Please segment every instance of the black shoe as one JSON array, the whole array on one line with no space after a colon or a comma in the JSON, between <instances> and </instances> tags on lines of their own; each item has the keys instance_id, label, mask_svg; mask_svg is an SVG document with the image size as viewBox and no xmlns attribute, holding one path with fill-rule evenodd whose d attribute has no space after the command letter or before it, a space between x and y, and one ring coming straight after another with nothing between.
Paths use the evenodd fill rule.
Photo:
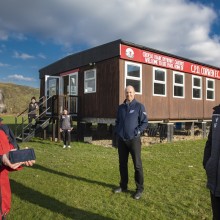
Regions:
<instances>
[{"instance_id":1,"label":"black shoe","mask_svg":"<svg viewBox=\"0 0 220 220\"><path fill-rule=\"evenodd\" d=\"M133 196L134 199L139 200L141 198L142 194L142 192L137 191Z\"/></svg>"},{"instance_id":2,"label":"black shoe","mask_svg":"<svg viewBox=\"0 0 220 220\"><path fill-rule=\"evenodd\" d=\"M116 188L114 191L114 193L119 193L128 191L126 190L128 189L124 189L120 187Z\"/></svg>"}]
</instances>

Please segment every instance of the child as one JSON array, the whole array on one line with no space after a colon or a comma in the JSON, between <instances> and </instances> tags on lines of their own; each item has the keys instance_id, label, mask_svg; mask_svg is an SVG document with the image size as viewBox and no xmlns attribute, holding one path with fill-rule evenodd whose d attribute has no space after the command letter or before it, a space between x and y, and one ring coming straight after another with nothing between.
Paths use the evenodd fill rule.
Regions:
<instances>
[{"instance_id":1,"label":"child","mask_svg":"<svg viewBox=\"0 0 220 220\"><path fill-rule=\"evenodd\" d=\"M62 132L63 143L63 145L64 143L63 148L66 148L67 145L69 149L70 147L71 149L70 143L71 139L71 135L70 135L72 128L73 130L72 123L72 119L71 115L69 115L67 110L65 108L62 115L61 114L60 125L60 132Z\"/></svg>"}]
</instances>

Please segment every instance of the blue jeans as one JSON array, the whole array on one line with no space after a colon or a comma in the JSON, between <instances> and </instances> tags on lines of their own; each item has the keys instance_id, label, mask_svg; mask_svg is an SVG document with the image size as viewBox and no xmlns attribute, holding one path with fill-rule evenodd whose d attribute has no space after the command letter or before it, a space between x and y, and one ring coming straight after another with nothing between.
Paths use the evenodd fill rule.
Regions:
<instances>
[{"instance_id":1,"label":"blue jeans","mask_svg":"<svg viewBox=\"0 0 220 220\"><path fill-rule=\"evenodd\" d=\"M135 137L134 139L125 141L119 138L118 143L119 164L120 176L121 178L120 183L120 187L123 189L127 189L128 181L128 164L129 152L131 155L135 171L135 175L136 191L141 192L145 189L143 185L144 181L143 174L143 170L141 156L141 141L140 137Z\"/></svg>"}]
</instances>

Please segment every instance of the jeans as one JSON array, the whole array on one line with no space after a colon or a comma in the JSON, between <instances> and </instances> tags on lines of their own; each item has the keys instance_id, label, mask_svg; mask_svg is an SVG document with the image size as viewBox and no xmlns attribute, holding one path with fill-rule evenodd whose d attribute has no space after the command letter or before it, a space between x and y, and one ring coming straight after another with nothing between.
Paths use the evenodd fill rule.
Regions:
<instances>
[{"instance_id":1,"label":"jeans","mask_svg":"<svg viewBox=\"0 0 220 220\"><path fill-rule=\"evenodd\" d=\"M64 130L62 132L62 136L64 145L68 144L69 147L70 144L71 137L70 132L72 131Z\"/></svg>"},{"instance_id":2,"label":"jeans","mask_svg":"<svg viewBox=\"0 0 220 220\"><path fill-rule=\"evenodd\" d=\"M125 141L119 138L118 143L119 164L120 176L121 177L120 186L123 189L127 189L128 181L128 164L129 152L131 155L135 172L134 174L136 186L136 190L137 192L141 192L144 190L143 181L144 183L143 172L141 157L141 141L140 137L135 137L134 139Z\"/></svg>"}]
</instances>

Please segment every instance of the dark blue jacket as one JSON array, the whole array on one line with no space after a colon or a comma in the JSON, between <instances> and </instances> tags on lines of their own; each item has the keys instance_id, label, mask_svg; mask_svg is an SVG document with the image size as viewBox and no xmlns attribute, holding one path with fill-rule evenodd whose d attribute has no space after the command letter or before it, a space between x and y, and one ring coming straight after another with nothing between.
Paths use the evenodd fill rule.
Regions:
<instances>
[{"instance_id":1,"label":"dark blue jacket","mask_svg":"<svg viewBox=\"0 0 220 220\"><path fill-rule=\"evenodd\" d=\"M125 102L119 106L117 114L115 132L116 130L116 133L121 139L126 140L130 140L137 136L141 136L140 135L147 127L148 121L146 112L145 107L134 99L130 104L126 104L126 102Z\"/></svg>"},{"instance_id":2,"label":"dark blue jacket","mask_svg":"<svg viewBox=\"0 0 220 220\"><path fill-rule=\"evenodd\" d=\"M220 105L215 107L214 106L214 110L212 118L212 123L206 144L204 152L203 163L203 165L206 171L207 177L207 186L215 197L220 197Z\"/></svg>"}]
</instances>

